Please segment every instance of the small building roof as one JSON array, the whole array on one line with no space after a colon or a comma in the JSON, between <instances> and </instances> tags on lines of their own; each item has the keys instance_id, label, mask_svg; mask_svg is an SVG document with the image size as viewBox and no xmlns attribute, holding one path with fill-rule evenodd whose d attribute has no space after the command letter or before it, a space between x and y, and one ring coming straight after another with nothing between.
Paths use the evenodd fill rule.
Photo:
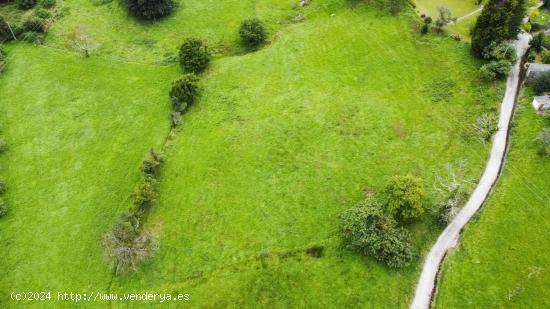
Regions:
<instances>
[{"instance_id":1,"label":"small building roof","mask_svg":"<svg viewBox=\"0 0 550 309\"><path fill-rule=\"evenodd\" d=\"M535 98L534 99L540 104L546 105L550 105L550 98L546 95L542 96L535 96Z\"/></svg>"},{"instance_id":2,"label":"small building roof","mask_svg":"<svg viewBox=\"0 0 550 309\"><path fill-rule=\"evenodd\" d=\"M543 72L550 71L550 64L530 63L528 63L527 77L533 77L533 76Z\"/></svg>"}]
</instances>

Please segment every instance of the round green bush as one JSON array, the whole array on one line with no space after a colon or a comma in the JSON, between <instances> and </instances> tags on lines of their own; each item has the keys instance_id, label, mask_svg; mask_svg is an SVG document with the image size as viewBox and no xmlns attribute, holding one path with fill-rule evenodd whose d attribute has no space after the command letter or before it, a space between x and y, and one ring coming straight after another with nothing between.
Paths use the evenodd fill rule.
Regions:
<instances>
[{"instance_id":1,"label":"round green bush","mask_svg":"<svg viewBox=\"0 0 550 309\"><path fill-rule=\"evenodd\" d=\"M533 86L533 88L536 94L541 94L545 92L549 92L550 90L550 72L544 72L533 78L532 82Z\"/></svg>"},{"instance_id":2,"label":"round green bush","mask_svg":"<svg viewBox=\"0 0 550 309\"><path fill-rule=\"evenodd\" d=\"M392 177L385 189L386 205L387 211L400 220L406 221L417 218L425 212L424 205L425 192L423 188L423 184L422 179L411 175L404 176L396 176Z\"/></svg>"},{"instance_id":3,"label":"round green bush","mask_svg":"<svg viewBox=\"0 0 550 309\"><path fill-rule=\"evenodd\" d=\"M36 0L16 0L17 9L26 10L33 8L36 4Z\"/></svg>"},{"instance_id":4,"label":"round green bush","mask_svg":"<svg viewBox=\"0 0 550 309\"><path fill-rule=\"evenodd\" d=\"M356 206L344 212L341 217L341 231L347 248L372 257L386 264L390 267L395 268L401 267L407 265L412 259L412 250L409 241L409 237L405 230L398 228L395 220L390 216L382 211L381 206L373 200L368 200L360 203Z\"/></svg>"},{"instance_id":5,"label":"round green bush","mask_svg":"<svg viewBox=\"0 0 550 309\"><path fill-rule=\"evenodd\" d=\"M186 107L190 105L194 102L199 90L198 84L198 80L195 74L190 73L185 75L180 79L174 82L171 89L169 94L171 99L172 105L173 110L180 113L184 111Z\"/></svg>"},{"instance_id":6,"label":"round green bush","mask_svg":"<svg viewBox=\"0 0 550 309\"><path fill-rule=\"evenodd\" d=\"M22 28L24 32L31 32L44 33L46 29L45 28L45 24L43 20L36 18L29 18L22 23Z\"/></svg>"},{"instance_id":7,"label":"round green bush","mask_svg":"<svg viewBox=\"0 0 550 309\"><path fill-rule=\"evenodd\" d=\"M48 8L47 9L51 8L56 5L56 0L39 0L39 5L44 8Z\"/></svg>"},{"instance_id":8,"label":"round green bush","mask_svg":"<svg viewBox=\"0 0 550 309\"><path fill-rule=\"evenodd\" d=\"M179 57L180 64L186 72L200 73L206 68L210 60L210 55L208 51L207 47L200 39L194 38L187 38L180 48Z\"/></svg>"},{"instance_id":9,"label":"round green bush","mask_svg":"<svg viewBox=\"0 0 550 309\"><path fill-rule=\"evenodd\" d=\"M150 21L170 15L172 13L174 6L173 0L126 0L127 5L130 13L137 17L141 19Z\"/></svg>"},{"instance_id":10,"label":"round green bush","mask_svg":"<svg viewBox=\"0 0 550 309\"><path fill-rule=\"evenodd\" d=\"M35 14L38 18L45 19L49 18L51 15L49 11L44 9L37 9L35 12Z\"/></svg>"},{"instance_id":11,"label":"round green bush","mask_svg":"<svg viewBox=\"0 0 550 309\"><path fill-rule=\"evenodd\" d=\"M262 44L266 41L267 37L267 33L262 23L259 19L255 18L253 19L244 20L241 24L239 31L239 33L242 43L249 48L255 48Z\"/></svg>"}]
</instances>

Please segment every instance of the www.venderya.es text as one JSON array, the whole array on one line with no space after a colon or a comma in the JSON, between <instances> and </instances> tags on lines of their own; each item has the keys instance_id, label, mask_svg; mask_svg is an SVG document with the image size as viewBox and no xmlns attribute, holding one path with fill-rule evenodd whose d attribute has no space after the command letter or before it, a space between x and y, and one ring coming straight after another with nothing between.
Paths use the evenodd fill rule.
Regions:
<instances>
[{"instance_id":1,"label":"www.venderya.es text","mask_svg":"<svg viewBox=\"0 0 550 309\"><path fill-rule=\"evenodd\" d=\"M57 292L45 291L35 292L29 291L27 292L11 292L11 300L16 301L30 301L47 302L52 301L75 302L89 302L118 301L122 302L126 301L149 302L157 302L159 303L181 301L189 301L191 296L187 293L152 293L148 292L140 293L119 293L91 292L78 293L72 292Z\"/></svg>"}]
</instances>

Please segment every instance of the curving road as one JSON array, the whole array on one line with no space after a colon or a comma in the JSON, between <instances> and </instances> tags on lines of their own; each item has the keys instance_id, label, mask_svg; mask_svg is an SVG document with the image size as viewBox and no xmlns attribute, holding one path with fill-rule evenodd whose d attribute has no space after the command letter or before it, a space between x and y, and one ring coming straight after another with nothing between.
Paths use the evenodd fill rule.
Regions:
<instances>
[{"instance_id":1,"label":"curving road","mask_svg":"<svg viewBox=\"0 0 550 309\"><path fill-rule=\"evenodd\" d=\"M505 158L508 136L508 131L514 107L519 84L520 66L520 60L514 66L507 80L505 95L501 105L498 130L494 137L491 153L484 172L481 179L467 203L441 234L427 256L422 271L416 290L414 299L410 307L412 309L426 309L430 308L433 293L435 289L436 279L440 265L447 251L456 245L461 231L471 218L480 208L488 196L499 175ZM531 37L528 33L521 33L518 38L514 43L518 53L518 57L521 59L529 47L528 43Z\"/></svg>"}]
</instances>

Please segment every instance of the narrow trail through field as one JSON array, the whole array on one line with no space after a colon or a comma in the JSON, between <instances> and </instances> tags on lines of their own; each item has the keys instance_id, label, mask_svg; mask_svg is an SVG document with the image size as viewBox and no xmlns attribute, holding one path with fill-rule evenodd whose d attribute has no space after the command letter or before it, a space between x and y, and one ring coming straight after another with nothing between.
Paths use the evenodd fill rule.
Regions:
<instances>
[{"instance_id":1,"label":"narrow trail through field","mask_svg":"<svg viewBox=\"0 0 550 309\"><path fill-rule=\"evenodd\" d=\"M457 18L456 22L454 23L461 21L470 17L482 11L483 7L482 5L480 8L476 10L462 16Z\"/></svg>"},{"instance_id":2,"label":"narrow trail through field","mask_svg":"<svg viewBox=\"0 0 550 309\"><path fill-rule=\"evenodd\" d=\"M438 271L447 251L456 245L460 234L463 228L486 201L492 189L498 178L505 159L508 139L509 128L520 83L520 69L521 61L518 61L514 66L510 75L507 80L505 95L501 105L498 130L494 137L491 153L484 172L476 188L467 203L453 220L446 228L439 237L427 256L422 271L415 293L415 296L410 308L415 309L425 309L430 308L433 294L435 290ZM530 35L526 33L521 33L518 39L514 44L517 50L518 56L521 59L526 52L529 46Z\"/></svg>"}]
</instances>

